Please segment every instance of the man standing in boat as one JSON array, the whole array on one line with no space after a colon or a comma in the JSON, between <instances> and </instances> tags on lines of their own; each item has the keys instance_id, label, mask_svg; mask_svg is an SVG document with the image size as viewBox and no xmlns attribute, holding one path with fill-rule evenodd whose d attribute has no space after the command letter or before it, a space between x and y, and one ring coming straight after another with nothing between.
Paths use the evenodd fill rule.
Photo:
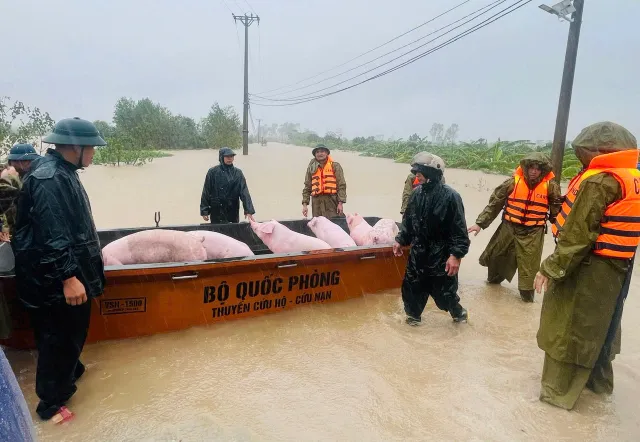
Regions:
<instances>
[{"instance_id":1,"label":"man standing in boat","mask_svg":"<svg viewBox=\"0 0 640 442\"><path fill-rule=\"evenodd\" d=\"M545 290L537 336L538 347L545 352L541 383L540 400L571 411L585 387L597 394L611 394L614 387L612 359L621 351L621 317L628 292L637 248L640 243L640 172L637 168L638 157L637 140L626 128L610 122L602 122L586 127L572 142L574 152L584 168L569 184L561 210L552 229L557 241L555 251L542 262L535 280L535 287L538 293Z\"/></svg>"},{"instance_id":2,"label":"man standing in boat","mask_svg":"<svg viewBox=\"0 0 640 442\"><path fill-rule=\"evenodd\" d=\"M96 146L107 145L91 122L77 118L60 120L43 142L55 145L55 149L48 149L46 155L33 161L30 173L26 175L18 201L16 224L11 242L15 257L15 271L18 295L30 313L38 354L36 381L36 392L40 400L36 412L43 419L61 420L70 413L64 406L77 390L76 383L86 369L79 359L88 333L92 299L102 294L105 282L104 268L100 245L88 197L76 171L89 166L92 162Z\"/></svg>"},{"instance_id":3,"label":"man standing in boat","mask_svg":"<svg viewBox=\"0 0 640 442\"><path fill-rule=\"evenodd\" d=\"M346 203L346 183L343 170L340 164L334 161L330 155L330 150L323 144L319 144L311 151L314 158L310 163L306 172L304 186L302 193L302 213L304 217L308 217L308 205L311 199L313 217L323 216L328 218L339 217L344 217L343 204Z\"/></svg>"},{"instance_id":4,"label":"man standing in boat","mask_svg":"<svg viewBox=\"0 0 640 442\"><path fill-rule=\"evenodd\" d=\"M488 268L487 282L491 284L499 284L504 280L511 281L517 270L518 274L518 288L523 302L534 302L534 283L535 275L540 266L548 220L553 223L560 210L561 198L560 186L555 182L551 164L546 155L540 152L533 152L522 159L514 174L495 189L490 198L489 203L477 218L476 222L468 231L477 235L481 229L487 229L502 210L502 221L479 259L480 264Z\"/></svg>"},{"instance_id":5,"label":"man standing in boat","mask_svg":"<svg viewBox=\"0 0 640 442\"><path fill-rule=\"evenodd\" d=\"M219 165L209 169L206 176L201 197L200 213L205 221L209 221L213 224L230 223L239 223L240 200L242 202L245 218L254 220L255 211L243 171L233 165L235 154L231 148L224 147L219 150Z\"/></svg>"},{"instance_id":6,"label":"man standing in boat","mask_svg":"<svg viewBox=\"0 0 640 442\"><path fill-rule=\"evenodd\" d=\"M442 183L445 162L438 156L425 152L415 156L413 172L423 183L414 190L410 197L393 250L396 256L402 256L402 247L411 245L410 254L401 289L408 325L418 325L429 296L433 297L438 309L449 312L455 322L467 321L467 311L459 304L458 287L458 272L461 260L468 252L470 242L468 236L462 199L456 191Z\"/></svg>"}]
</instances>

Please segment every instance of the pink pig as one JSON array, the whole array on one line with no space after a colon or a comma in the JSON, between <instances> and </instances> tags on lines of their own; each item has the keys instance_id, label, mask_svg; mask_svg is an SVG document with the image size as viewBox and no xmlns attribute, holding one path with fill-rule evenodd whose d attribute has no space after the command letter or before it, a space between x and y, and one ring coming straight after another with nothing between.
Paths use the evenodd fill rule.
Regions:
<instances>
[{"instance_id":1,"label":"pink pig","mask_svg":"<svg viewBox=\"0 0 640 442\"><path fill-rule=\"evenodd\" d=\"M116 265L143 264L173 262L182 262L201 261L207 259L207 253L203 245L204 237L200 235L194 235L179 231L156 229L152 229L132 234L112 242L103 248L103 255L105 259L105 265Z\"/></svg>"},{"instance_id":2,"label":"pink pig","mask_svg":"<svg viewBox=\"0 0 640 442\"><path fill-rule=\"evenodd\" d=\"M187 233L196 237L204 237L203 247L206 249L207 259L214 259L240 257L250 256L255 255L249 247L249 246L244 243L226 235L216 232L208 231L202 230L204 231L192 231Z\"/></svg>"},{"instance_id":3,"label":"pink pig","mask_svg":"<svg viewBox=\"0 0 640 442\"><path fill-rule=\"evenodd\" d=\"M307 224L310 229L312 230L316 237L324 241L332 247L336 248L355 247L356 244L352 238L339 226L323 216L312 218Z\"/></svg>"},{"instance_id":4,"label":"pink pig","mask_svg":"<svg viewBox=\"0 0 640 442\"><path fill-rule=\"evenodd\" d=\"M346 216L351 238L353 239L358 246L374 245L373 231L373 227L366 222L363 217L356 213L352 214L354 215L348 214Z\"/></svg>"},{"instance_id":5,"label":"pink pig","mask_svg":"<svg viewBox=\"0 0 640 442\"><path fill-rule=\"evenodd\" d=\"M260 223L250 220L251 228L255 233L273 253L292 253L306 251L326 249L332 249L330 245L320 239L294 232L278 222L274 220L266 222Z\"/></svg>"},{"instance_id":6,"label":"pink pig","mask_svg":"<svg viewBox=\"0 0 640 442\"><path fill-rule=\"evenodd\" d=\"M374 244L385 245L391 245L395 242L395 238L399 230L399 229L395 221L391 219L380 219L373 227L372 235Z\"/></svg>"}]
</instances>

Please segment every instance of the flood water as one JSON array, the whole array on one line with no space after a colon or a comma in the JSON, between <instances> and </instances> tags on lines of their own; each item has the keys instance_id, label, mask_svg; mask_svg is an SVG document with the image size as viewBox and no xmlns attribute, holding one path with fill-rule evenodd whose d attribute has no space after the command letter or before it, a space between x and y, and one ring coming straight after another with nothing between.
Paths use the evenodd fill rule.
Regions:
<instances>
[{"instance_id":1,"label":"flood water","mask_svg":"<svg viewBox=\"0 0 640 442\"><path fill-rule=\"evenodd\" d=\"M69 406L77 415L74 421L59 426L39 420L33 411L38 401L34 391L35 354L6 350L33 415L38 436L41 441L301 441L490 440L494 441L535 440L626 441L640 439L639 401L640 393L640 332L639 269L635 273L623 318L622 353L614 362L615 392L610 396L598 396L586 390L572 413L538 402L543 355L535 343L542 299L537 295L534 305L521 302L514 282L497 287L485 285L486 270L476 262L497 225L499 220L472 240L471 251L461 266L459 295L470 316L468 324L455 324L429 301L421 327L406 327L399 290L369 295L342 303L306 306L276 314L148 337L86 345L82 358L88 368ZM217 163L217 151L188 151L140 167L91 167L82 173L98 228L153 226L154 212L161 211L161 225L199 223L199 199L207 168ZM235 164L244 171L255 204L257 220L300 218L303 176L311 155L310 149L269 143L268 147L250 146L250 156L237 155ZM353 153L333 152L334 160L343 164L348 186L347 212L400 219L401 193L409 166L382 159L360 157ZM469 226L488 201L491 190L505 178L471 171L445 170L447 182L462 194ZM553 250L553 241L548 234L544 257Z\"/></svg>"}]
</instances>

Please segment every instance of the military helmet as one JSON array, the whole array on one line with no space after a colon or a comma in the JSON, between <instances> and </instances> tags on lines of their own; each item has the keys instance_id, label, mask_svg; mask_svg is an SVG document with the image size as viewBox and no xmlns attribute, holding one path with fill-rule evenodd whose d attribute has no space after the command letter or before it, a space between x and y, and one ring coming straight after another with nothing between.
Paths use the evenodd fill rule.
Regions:
<instances>
[{"instance_id":1,"label":"military helmet","mask_svg":"<svg viewBox=\"0 0 640 442\"><path fill-rule=\"evenodd\" d=\"M230 148L228 147L223 147L219 150L219 154L220 158L224 157L225 156L236 156L235 152Z\"/></svg>"},{"instance_id":2,"label":"military helmet","mask_svg":"<svg viewBox=\"0 0 640 442\"><path fill-rule=\"evenodd\" d=\"M50 144L84 146L105 146L107 143L101 136L95 125L89 121L75 117L58 121L50 134L45 137L42 141Z\"/></svg>"},{"instance_id":3,"label":"military helmet","mask_svg":"<svg viewBox=\"0 0 640 442\"><path fill-rule=\"evenodd\" d=\"M317 151L322 149L327 151L327 154L330 154L330 151L324 144L320 143L319 145L318 143L314 149L312 149L312 154L314 157Z\"/></svg>"},{"instance_id":4,"label":"military helmet","mask_svg":"<svg viewBox=\"0 0 640 442\"><path fill-rule=\"evenodd\" d=\"M40 157L32 145L27 143L20 143L14 145L10 150L6 160L11 161L31 161L35 159Z\"/></svg>"},{"instance_id":5,"label":"military helmet","mask_svg":"<svg viewBox=\"0 0 640 442\"><path fill-rule=\"evenodd\" d=\"M445 165L444 161L438 156L425 151L416 154L412 159L411 165L412 167L412 172L416 166L420 166L427 167L439 170L444 174Z\"/></svg>"}]
</instances>

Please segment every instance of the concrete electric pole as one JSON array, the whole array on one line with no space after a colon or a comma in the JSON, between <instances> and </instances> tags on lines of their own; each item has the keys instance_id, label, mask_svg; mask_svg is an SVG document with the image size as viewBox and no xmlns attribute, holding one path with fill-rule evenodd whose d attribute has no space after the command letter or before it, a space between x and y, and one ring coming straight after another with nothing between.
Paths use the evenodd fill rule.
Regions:
<instances>
[{"instance_id":1,"label":"concrete electric pole","mask_svg":"<svg viewBox=\"0 0 640 442\"><path fill-rule=\"evenodd\" d=\"M261 143L262 139L261 141L260 131L261 133L261 119L257 119L258 123L258 133L257 137L258 139L258 143Z\"/></svg>"},{"instance_id":2,"label":"concrete electric pole","mask_svg":"<svg viewBox=\"0 0 640 442\"><path fill-rule=\"evenodd\" d=\"M570 108L576 63L584 4L584 0L565 0L551 7L544 5L540 5L540 8L565 20L571 22L570 26L565 57L561 87L553 142L551 159L556 181L560 183L562 172L563 159L566 140ZM571 18L567 18L567 14L571 14Z\"/></svg>"},{"instance_id":3,"label":"concrete electric pole","mask_svg":"<svg viewBox=\"0 0 640 442\"><path fill-rule=\"evenodd\" d=\"M248 27L256 20L259 24L260 19L259 16L253 14L249 15L245 14L241 16L232 15L235 21L240 21L245 27L245 41L244 64L244 89L243 112L243 155L248 155L248 111L249 103L248 80Z\"/></svg>"}]
</instances>

